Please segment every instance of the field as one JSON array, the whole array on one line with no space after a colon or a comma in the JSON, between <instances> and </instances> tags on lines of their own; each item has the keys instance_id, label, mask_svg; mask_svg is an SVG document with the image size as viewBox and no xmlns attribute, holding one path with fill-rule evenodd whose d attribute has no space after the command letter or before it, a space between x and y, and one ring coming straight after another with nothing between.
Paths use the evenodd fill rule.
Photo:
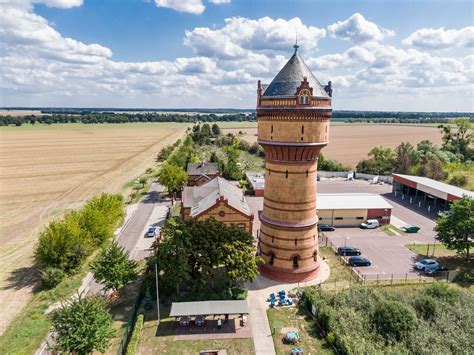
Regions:
<instances>
[{"instance_id":1,"label":"field","mask_svg":"<svg viewBox=\"0 0 474 355\"><path fill-rule=\"evenodd\" d=\"M323 153L326 158L337 160L354 168L359 161L367 157L367 153L376 145L382 145L386 147L394 148L402 142L409 142L414 145L425 139L431 140L436 145L441 145L441 134L435 126L425 125L365 124L350 124L337 123L331 124L330 131L330 142L327 147L323 148ZM242 122L241 126L233 128L225 128L223 133L232 133L236 135L241 131L245 134L239 136L251 143L257 140L257 131L256 124L251 128L252 123Z\"/></svg>"},{"instance_id":2,"label":"field","mask_svg":"<svg viewBox=\"0 0 474 355\"><path fill-rule=\"evenodd\" d=\"M187 125L174 123L152 123L144 124L136 124L109 125L57 124L49 126L41 125L0 128L0 234L0 297L3 307L0 329L0 335L15 313L19 311L29 297L37 276L31 267L34 244L39 232L44 224L55 217L59 217L65 210L78 207L91 196L104 192L121 192L125 183L134 178L152 165L157 152L166 144L171 144L184 133Z\"/></svg>"}]
</instances>

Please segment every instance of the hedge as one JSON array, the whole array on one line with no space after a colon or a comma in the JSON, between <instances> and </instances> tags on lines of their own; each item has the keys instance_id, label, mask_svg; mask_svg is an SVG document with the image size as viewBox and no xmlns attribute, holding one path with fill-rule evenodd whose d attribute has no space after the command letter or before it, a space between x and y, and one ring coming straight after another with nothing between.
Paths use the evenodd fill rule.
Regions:
<instances>
[{"instance_id":1,"label":"hedge","mask_svg":"<svg viewBox=\"0 0 474 355\"><path fill-rule=\"evenodd\" d=\"M126 349L126 355L133 355L137 353L139 343L142 329L143 329L144 321L144 314L140 313L137 317L133 331Z\"/></svg>"}]
</instances>

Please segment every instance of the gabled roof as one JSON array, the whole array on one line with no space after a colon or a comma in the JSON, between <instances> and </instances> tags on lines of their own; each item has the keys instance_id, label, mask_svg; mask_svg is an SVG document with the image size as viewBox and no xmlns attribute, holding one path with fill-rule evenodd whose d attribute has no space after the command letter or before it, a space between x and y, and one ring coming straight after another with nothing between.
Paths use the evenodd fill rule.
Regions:
<instances>
[{"instance_id":1,"label":"gabled roof","mask_svg":"<svg viewBox=\"0 0 474 355\"><path fill-rule=\"evenodd\" d=\"M297 88L300 86L305 77L306 77L310 87L313 87L313 96L319 97L330 98L328 94L320 83L307 66L299 55L296 50L293 55L265 90L262 96L266 97L295 96Z\"/></svg>"},{"instance_id":2,"label":"gabled roof","mask_svg":"<svg viewBox=\"0 0 474 355\"><path fill-rule=\"evenodd\" d=\"M425 177L416 176L400 174L393 174L393 176L397 176L402 178L413 182L417 184L417 189L423 191L423 187L427 187L434 190L447 194L461 198L465 195L470 196L468 197L474 198L474 192L470 191L451 185L438 181Z\"/></svg>"},{"instance_id":3,"label":"gabled roof","mask_svg":"<svg viewBox=\"0 0 474 355\"><path fill-rule=\"evenodd\" d=\"M185 187L183 191L183 208L191 208L190 216L195 217L212 207L221 199L227 200L227 202L231 207L248 216L252 215L251 211L243 194L242 190L230 182L219 176L214 179L200 186Z\"/></svg>"},{"instance_id":4,"label":"gabled roof","mask_svg":"<svg viewBox=\"0 0 474 355\"><path fill-rule=\"evenodd\" d=\"M218 167L216 163L200 162L202 163L188 163L187 166L187 172L188 176L191 175L216 175L218 172Z\"/></svg>"}]
</instances>

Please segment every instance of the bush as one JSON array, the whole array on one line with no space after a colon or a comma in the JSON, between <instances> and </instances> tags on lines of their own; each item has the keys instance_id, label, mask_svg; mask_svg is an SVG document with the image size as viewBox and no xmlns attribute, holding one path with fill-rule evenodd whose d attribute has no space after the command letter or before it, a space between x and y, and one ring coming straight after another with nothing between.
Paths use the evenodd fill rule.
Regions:
<instances>
[{"instance_id":1,"label":"bush","mask_svg":"<svg viewBox=\"0 0 474 355\"><path fill-rule=\"evenodd\" d=\"M418 315L422 318L426 320L430 321L435 318L436 318L437 308L437 304L435 300L430 296L424 295L420 295L414 302L414 307Z\"/></svg>"},{"instance_id":2,"label":"bush","mask_svg":"<svg viewBox=\"0 0 474 355\"><path fill-rule=\"evenodd\" d=\"M144 315L141 313L137 316L136 320L132 334L132 335L126 349L126 355L133 355L137 352L142 330L143 329L144 321Z\"/></svg>"},{"instance_id":3,"label":"bush","mask_svg":"<svg viewBox=\"0 0 474 355\"><path fill-rule=\"evenodd\" d=\"M456 302L459 298L459 293L456 289L452 288L446 283L442 283L438 282L430 285L425 289L425 293L433 298L441 300L450 303Z\"/></svg>"},{"instance_id":4,"label":"bush","mask_svg":"<svg viewBox=\"0 0 474 355\"><path fill-rule=\"evenodd\" d=\"M467 185L468 184L468 180L467 176L463 175L456 175L450 178L449 182L452 186L453 185L460 187L463 187Z\"/></svg>"},{"instance_id":5,"label":"bush","mask_svg":"<svg viewBox=\"0 0 474 355\"><path fill-rule=\"evenodd\" d=\"M64 271L60 269L51 267L47 267L44 271L41 272L41 286L45 289L51 289L56 287L63 279L65 275Z\"/></svg>"},{"instance_id":6,"label":"bush","mask_svg":"<svg viewBox=\"0 0 474 355\"><path fill-rule=\"evenodd\" d=\"M417 322L416 316L412 308L401 302L397 301L381 301L376 307L373 319L375 325L378 332L386 338L398 341L404 338L412 331L416 328Z\"/></svg>"}]
</instances>

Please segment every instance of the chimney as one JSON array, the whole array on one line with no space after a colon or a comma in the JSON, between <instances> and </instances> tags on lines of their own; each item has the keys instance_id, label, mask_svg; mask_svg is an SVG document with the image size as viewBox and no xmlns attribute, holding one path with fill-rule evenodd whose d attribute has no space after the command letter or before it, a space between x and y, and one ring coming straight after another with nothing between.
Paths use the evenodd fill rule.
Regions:
<instances>
[{"instance_id":1,"label":"chimney","mask_svg":"<svg viewBox=\"0 0 474 355\"><path fill-rule=\"evenodd\" d=\"M260 106L260 100L262 93L262 89L261 80L258 80L257 98L257 106Z\"/></svg>"}]
</instances>

